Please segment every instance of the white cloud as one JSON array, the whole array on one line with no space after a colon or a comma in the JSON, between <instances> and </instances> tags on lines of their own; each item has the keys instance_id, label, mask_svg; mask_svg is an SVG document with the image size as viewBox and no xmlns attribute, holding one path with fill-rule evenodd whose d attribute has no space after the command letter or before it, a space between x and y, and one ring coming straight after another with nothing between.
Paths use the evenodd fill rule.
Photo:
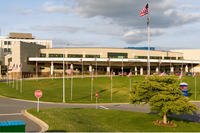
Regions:
<instances>
[{"instance_id":1,"label":"white cloud","mask_svg":"<svg viewBox=\"0 0 200 133\"><path fill-rule=\"evenodd\" d=\"M42 25L35 25L37 26L32 26L31 29L33 30L40 31L44 31L59 32L65 32L74 33L79 31L83 29L84 28L72 26L60 25L44 25L46 26Z\"/></svg>"},{"instance_id":2,"label":"white cloud","mask_svg":"<svg viewBox=\"0 0 200 133\"><path fill-rule=\"evenodd\" d=\"M147 40L147 30L142 30L136 29L138 30L133 30L126 32L123 36L123 38L127 43L132 44L133 44L145 41ZM150 31L151 37L157 36L161 36L160 35L164 34L164 30L162 29L151 29L151 33Z\"/></svg>"},{"instance_id":3,"label":"white cloud","mask_svg":"<svg viewBox=\"0 0 200 133\"><path fill-rule=\"evenodd\" d=\"M17 12L20 14L25 15L29 15L35 12L31 9L25 8L19 8L21 9L16 9L16 13Z\"/></svg>"},{"instance_id":4,"label":"white cloud","mask_svg":"<svg viewBox=\"0 0 200 133\"><path fill-rule=\"evenodd\" d=\"M63 4L58 4L54 2L48 2L44 3L44 4L42 8L45 12L52 13L68 13L71 9L67 6Z\"/></svg>"},{"instance_id":5,"label":"white cloud","mask_svg":"<svg viewBox=\"0 0 200 133\"><path fill-rule=\"evenodd\" d=\"M131 0L63 0L63 3L55 2L56 1L46 2L43 6L43 11L50 13L60 13L65 14L70 13L75 14L87 19L90 18L101 18L101 22L109 20L107 25L105 23L94 25L87 25L80 29L76 27L66 26L54 26L43 28L45 27L37 27L34 29L48 30L52 30L69 31L73 32L82 31L90 33L105 35L113 36L117 36L122 39L128 43L138 43L146 40L146 36L140 36L143 35L146 29L146 17L140 17L139 14L140 10L146 5L146 1L136 0L135 1ZM200 12L184 12L182 9L187 7L191 9L195 5L182 5L178 4L176 0L151 0L149 4L150 12L150 20L151 32L153 36L158 36L164 34L163 29L168 29L173 27L180 26L193 23L200 21ZM132 31L129 29L136 29ZM198 5L194 7L199 7Z\"/></svg>"}]
</instances>

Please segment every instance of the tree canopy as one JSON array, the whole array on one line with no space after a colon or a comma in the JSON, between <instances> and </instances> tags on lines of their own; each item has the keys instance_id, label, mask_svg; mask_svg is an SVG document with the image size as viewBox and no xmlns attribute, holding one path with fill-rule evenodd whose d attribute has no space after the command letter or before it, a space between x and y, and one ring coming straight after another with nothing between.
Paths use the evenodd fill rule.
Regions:
<instances>
[{"instance_id":1,"label":"tree canopy","mask_svg":"<svg viewBox=\"0 0 200 133\"><path fill-rule=\"evenodd\" d=\"M130 97L131 103L148 103L150 106L152 111L155 111L163 115L163 123L166 123L167 119L167 114L172 113L178 114L183 113L192 113L197 110L196 106L190 102L188 97L183 96L182 92L179 88L179 81L177 77L171 76L149 76L143 81L139 82L134 86Z\"/></svg>"}]
</instances>

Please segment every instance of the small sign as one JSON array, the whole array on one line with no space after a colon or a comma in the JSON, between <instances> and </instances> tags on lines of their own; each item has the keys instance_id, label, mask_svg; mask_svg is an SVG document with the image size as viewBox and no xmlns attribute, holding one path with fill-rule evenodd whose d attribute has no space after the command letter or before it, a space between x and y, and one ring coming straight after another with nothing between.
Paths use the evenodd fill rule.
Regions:
<instances>
[{"instance_id":1,"label":"small sign","mask_svg":"<svg viewBox=\"0 0 200 133\"><path fill-rule=\"evenodd\" d=\"M34 92L36 99L37 97L37 112L39 112L39 100L42 96L42 91L40 90L35 90L35 94Z\"/></svg>"},{"instance_id":2,"label":"small sign","mask_svg":"<svg viewBox=\"0 0 200 133\"><path fill-rule=\"evenodd\" d=\"M42 96L42 91L40 90L35 90L35 94L34 92L36 98L41 98Z\"/></svg>"}]
</instances>

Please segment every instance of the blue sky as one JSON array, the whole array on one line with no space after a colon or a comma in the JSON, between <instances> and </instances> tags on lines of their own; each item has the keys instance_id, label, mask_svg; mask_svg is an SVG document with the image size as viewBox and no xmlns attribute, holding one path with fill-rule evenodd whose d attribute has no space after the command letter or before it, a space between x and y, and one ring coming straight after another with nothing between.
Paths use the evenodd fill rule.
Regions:
<instances>
[{"instance_id":1,"label":"blue sky","mask_svg":"<svg viewBox=\"0 0 200 133\"><path fill-rule=\"evenodd\" d=\"M10 32L27 32L32 33L36 38L45 39L52 39L54 43L54 47L64 47L68 46L79 47L116 47L139 46L146 46L146 17L139 17L138 13L146 3L146 0L31 0L1 0L0 11L1 19L0 23L1 27L2 35L6 35ZM200 1L196 0L151 0L149 4L150 8L151 26L151 46L170 48L200 48L200 42L198 38L200 35Z\"/></svg>"}]
</instances>

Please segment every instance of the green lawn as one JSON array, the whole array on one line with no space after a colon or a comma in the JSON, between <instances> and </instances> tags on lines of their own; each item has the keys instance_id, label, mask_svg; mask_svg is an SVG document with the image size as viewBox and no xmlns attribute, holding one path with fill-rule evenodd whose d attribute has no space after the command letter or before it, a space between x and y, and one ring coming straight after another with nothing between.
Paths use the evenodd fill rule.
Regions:
<instances>
[{"instance_id":1,"label":"green lawn","mask_svg":"<svg viewBox=\"0 0 200 133\"><path fill-rule=\"evenodd\" d=\"M49 131L54 131L79 132L134 132L132 131L139 132L193 132L191 131L200 132L200 124L198 123L191 122L178 120L173 120L177 125L178 126L173 128L156 126L152 122L158 119L161 119L157 116L159 115L152 114L140 113L124 111L113 110L87 109L67 109L64 108L60 109L42 109L38 114L35 109L32 109L28 111L37 117L46 122L49 126Z\"/></svg>"},{"instance_id":2,"label":"green lawn","mask_svg":"<svg viewBox=\"0 0 200 133\"><path fill-rule=\"evenodd\" d=\"M36 89L40 89L43 91L43 95L41 99L39 100L43 101L58 102L62 102L62 79L45 79L41 80L23 80L23 91L21 94L18 86L18 90L16 90L16 81L15 83L15 87L13 88L12 89L12 84L9 85L9 84L1 82L0 85L0 95L21 99L36 100L34 96L34 92ZM65 79L66 85L66 102L76 102L89 103L91 102L91 78L74 78L73 95L73 100L71 101L70 98L71 91L70 86L70 79ZM112 102L129 102L129 93L130 85L129 81L130 81L128 77L113 77L113 88L112 90L113 98ZM93 98L92 102L96 102L94 96L96 91L98 91L100 96L99 101L100 102L111 102L110 96L111 92L110 85L110 78L108 77L97 77L99 78L94 78L94 85ZM184 76L183 81L188 83L189 85L191 96L190 96L193 100L194 98L194 78L192 77L185 77ZM132 85L134 85L137 81L144 80L144 76L135 76L133 77L132 78ZM197 100L200 100L200 77L198 77L197 80Z\"/></svg>"}]
</instances>

